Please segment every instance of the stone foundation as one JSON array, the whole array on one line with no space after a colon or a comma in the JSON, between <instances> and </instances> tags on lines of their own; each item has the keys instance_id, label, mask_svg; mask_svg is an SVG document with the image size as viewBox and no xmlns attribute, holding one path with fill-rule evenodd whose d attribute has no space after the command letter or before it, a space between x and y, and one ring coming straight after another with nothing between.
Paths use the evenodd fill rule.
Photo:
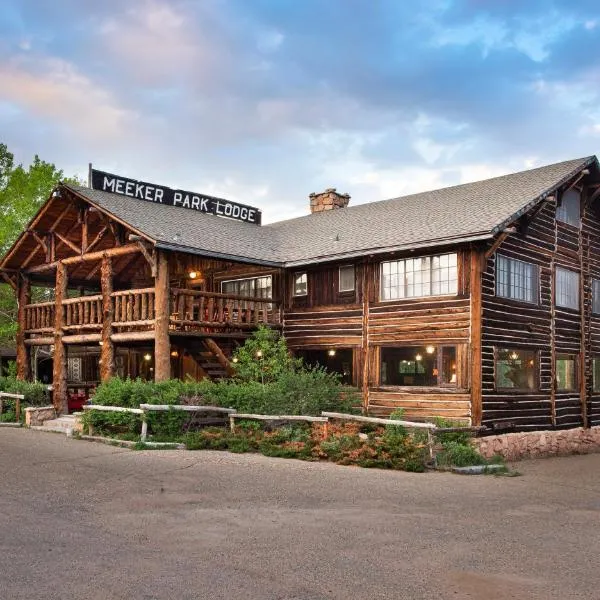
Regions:
<instances>
[{"instance_id":1,"label":"stone foundation","mask_svg":"<svg viewBox=\"0 0 600 600\"><path fill-rule=\"evenodd\" d=\"M579 428L555 431L538 431L506 434L479 438L474 439L475 446L485 458L490 458L496 455L500 455L510 462L527 458L533 458L574 454L584 454L594 452L600 452L600 427L594 427L587 429Z\"/></svg>"},{"instance_id":2,"label":"stone foundation","mask_svg":"<svg viewBox=\"0 0 600 600\"><path fill-rule=\"evenodd\" d=\"M56 416L55 410L53 406L47 406L43 407L29 407L25 408L25 425L29 427L32 426L42 426L46 420L54 419Z\"/></svg>"}]
</instances>

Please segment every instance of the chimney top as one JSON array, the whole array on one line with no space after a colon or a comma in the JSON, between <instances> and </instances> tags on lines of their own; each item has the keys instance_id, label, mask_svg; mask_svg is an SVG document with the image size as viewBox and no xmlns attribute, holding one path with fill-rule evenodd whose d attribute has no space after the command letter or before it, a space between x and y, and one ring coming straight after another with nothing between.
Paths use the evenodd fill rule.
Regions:
<instances>
[{"instance_id":1,"label":"chimney top","mask_svg":"<svg viewBox=\"0 0 600 600\"><path fill-rule=\"evenodd\" d=\"M349 194L339 194L336 190L336 188L327 188L324 192L318 193L312 193L309 195L310 201L310 207L311 213L333 210L347 207L351 198Z\"/></svg>"}]
</instances>

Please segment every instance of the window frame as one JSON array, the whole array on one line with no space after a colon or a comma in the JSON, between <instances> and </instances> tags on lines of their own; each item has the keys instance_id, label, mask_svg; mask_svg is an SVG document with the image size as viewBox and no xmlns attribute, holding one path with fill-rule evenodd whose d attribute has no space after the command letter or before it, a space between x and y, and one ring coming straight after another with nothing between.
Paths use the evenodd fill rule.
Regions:
<instances>
[{"instance_id":1,"label":"window frame","mask_svg":"<svg viewBox=\"0 0 600 600\"><path fill-rule=\"evenodd\" d=\"M553 293L555 306L564 309L580 311L581 307L580 305L581 301L580 295L581 273L556 264L554 271L554 288ZM576 306L570 306L558 303L558 276L559 272L563 272L567 274L573 274L577 276L577 283L575 287L576 301Z\"/></svg>"},{"instance_id":2,"label":"window frame","mask_svg":"<svg viewBox=\"0 0 600 600\"><path fill-rule=\"evenodd\" d=\"M592 286L591 284L592 292L592 314L596 315L600 315L600 279L592 277ZM599 301L596 304L596 298Z\"/></svg>"},{"instance_id":3,"label":"window frame","mask_svg":"<svg viewBox=\"0 0 600 600\"><path fill-rule=\"evenodd\" d=\"M540 350L510 345L512 346L494 346L494 390L497 392L508 393L506 392L523 395L539 393L540 389ZM498 374L497 365L499 357L499 353L504 350L513 352L517 351L528 352L533 352L534 358L534 388L522 388L500 387L498 384Z\"/></svg>"},{"instance_id":4,"label":"window frame","mask_svg":"<svg viewBox=\"0 0 600 600\"><path fill-rule=\"evenodd\" d=\"M495 296L510 300L514 302L518 302L533 305L539 305L540 301L540 268L538 264L514 258L498 253L496 257L494 272L495 280ZM533 300L528 300L514 297L510 295L504 295L499 293L499 281L498 272L499 258L508 262L506 289L510 292L513 287L511 282L512 268L511 263L519 263L528 266L533 267L533 278L531 287L533 291Z\"/></svg>"},{"instance_id":5,"label":"window frame","mask_svg":"<svg viewBox=\"0 0 600 600\"><path fill-rule=\"evenodd\" d=\"M230 283L234 283L251 281L255 282L260 279L270 279L270 287L271 291L270 296L265 296L264 299L267 300L272 300L273 292L273 277L271 273L267 275L262 275L250 277L243 277L224 280L219 281L219 285L220 293L227 295L231 293L223 290L224 284ZM256 296L256 282L254 285L254 294L251 296L246 296L249 298L264 298L261 296ZM243 294L230 294L235 295L243 296Z\"/></svg>"},{"instance_id":6,"label":"window frame","mask_svg":"<svg viewBox=\"0 0 600 600\"><path fill-rule=\"evenodd\" d=\"M379 286L379 301L384 302L409 301L416 299L423 298L448 297L457 296L459 292L459 252L444 252L446 253L401 258L392 260L383 261L379 263L379 275L380 279ZM429 281L428 281L430 293L423 295L405 295L409 284L406 279L406 265L407 261L421 260L429 258ZM431 293L433 283L434 283L432 276L433 270L433 259L439 259L444 256L455 256L455 266L446 268L455 268L456 272L456 279L454 280L448 280L448 285L452 281L456 284L455 290L447 293ZM404 295L390 298L384 298L384 290L386 289L384 285L384 265L395 263L403 263L404 291ZM424 285L423 280L418 284L414 283L411 285ZM419 271L424 274L427 271ZM395 287L401 288L399 285Z\"/></svg>"},{"instance_id":7,"label":"window frame","mask_svg":"<svg viewBox=\"0 0 600 600\"><path fill-rule=\"evenodd\" d=\"M459 369L459 344L443 343L445 344L426 343L424 344L380 345L378 360L379 364L378 381L378 387L389 389L416 390L431 390L450 389L454 390L459 389L460 374ZM436 361L436 367L438 371L438 384L421 386L413 385L404 385L384 383L381 382L381 366L383 363L383 351L390 348L394 349L405 348L417 348L426 347L430 345L434 346L437 352ZM454 351L456 370L456 382L441 383L439 382L443 368L443 350L451 347Z\"/></svg>"},{"instance_id":8,"label":"window frame","mask_svg":"<svg viewBox=\"0 0 600 600\"><path fill-rule=\"evenodd\" d=\"M581 222L581 193L578 189L571 187L560 193L560 200L556 208L556 220L564 225L565 225L579 229ZM577 194L577 217L574 223L568 218L574 216L569 214L567 206L564 202L564 198L566 194L570 194L572 192Z\"/></svg>"},{"instance_id":9,"label":"window frame","mask_svg":"<svg viewBox=\"0 0 600 600\"><path fill-rule=\"evenodd\" d=\"M356 270L354 264L347 264L345 265L339 265L338 270L338 293L342 294L355 292L356 288ZM342 269L352 269L352 288L342 289Z\"/></svg>"},{"instance_id":10,"label":"window frame","mask_svg":"<svg viewBox=\"0 0 600 600\"><path fill-rule=\"evenodd\" d=\"M598 362L600 366L600 355L591 355L592 363L592 394L600 394L600 372L598 378L596 378L595 362Z\"/></svg>"},{"instance_id":11,"label":"window frame","mask_svg":"<svg viewBox=\"0 0 600 600\"><path fill-rule=\"evenodd\" d=\"M580 375L579 373L580 355L577 353L563 353L556 353L555 358L555 389L557 393L579 392ZM574 365L574 380L573 387L565 388L559 388L557 377L558 371L557 364L559 360L570 360L573 359Z\"/></svg>"},{"instance_id":12,"label":"window frame","mask_svg":"<svg viewBox=\"0 0 600 600\"><path fill-rule=\"evenodd\" d=\"M308 296L308 271L300 271L298 272L294 272L292 281L293 291L293 297L297 298L306 297ZM306 288L304 292L298 293L297 290L297 282L298 278L303 276L306 277Z\"/></svg>"}]
</instances>

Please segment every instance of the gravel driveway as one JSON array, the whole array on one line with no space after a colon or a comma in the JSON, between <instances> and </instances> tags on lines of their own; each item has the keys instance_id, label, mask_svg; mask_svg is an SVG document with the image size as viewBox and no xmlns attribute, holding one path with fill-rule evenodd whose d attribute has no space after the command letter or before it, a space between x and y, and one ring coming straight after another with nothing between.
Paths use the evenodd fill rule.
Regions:
<instances>
[{"instance_id":1,"label":"gravel driveway","mask_svg":"<svg viewBox=\"0 0 600 600\"><path fill-rule=\"evenodd\" d=\"M517 466L523 477L461 476L442 473L410 474L216 452L154 451L136 452L28 430L0 429L0 597L4 599L228 599L292 600L403 598L501 599L600 598L600 454L524 462Z\"/></svg>"}]
</instances>

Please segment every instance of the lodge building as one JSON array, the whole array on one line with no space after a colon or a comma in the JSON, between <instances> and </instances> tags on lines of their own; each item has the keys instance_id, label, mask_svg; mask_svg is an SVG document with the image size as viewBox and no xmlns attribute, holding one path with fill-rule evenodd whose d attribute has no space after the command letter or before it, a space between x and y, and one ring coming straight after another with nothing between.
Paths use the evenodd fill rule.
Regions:
<instances>
[{"instance_id":1,"label":"lodge building","mask_svg":"<svg viewBox=\"0 0 600 600\"><path fill-rule=\"evenodd\" d=\"M90 176L90 188L60 183L0 263L0 275L15 289L18 299L17 371L20 378L40 377L31 355L36 348L50 356L54 403L58 411L68 411L68 398L85 398L98 383L114 375L149 378L221 377L231 373L230 354L260 323L281 330L293 352L341 373L344 380L360 389L364 410L377 416L402 406L408 418L423 419L438 415L486 425L497 431L600 425L600 168L595 155L483 181L378 202L349 206L350 197L331 189L310 196L311 215L260 226L260 210L205 196L184 200L167 188L148 202L141 188L112 181L113 191L103 191L101 171ZM225 213L253 218L223 218Z\"/></svg>"}]
</instances>

